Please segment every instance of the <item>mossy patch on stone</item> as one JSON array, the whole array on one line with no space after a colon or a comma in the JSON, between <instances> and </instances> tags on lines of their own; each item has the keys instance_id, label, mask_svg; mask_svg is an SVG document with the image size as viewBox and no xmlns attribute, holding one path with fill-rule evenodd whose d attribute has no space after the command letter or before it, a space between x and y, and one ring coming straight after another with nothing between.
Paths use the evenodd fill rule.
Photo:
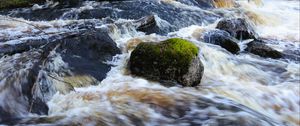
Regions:
<instances>
[{"instance_id":1,"label":"mossy patch on stone","mask_svg":"<svg viewBox=\"0 0 300 126\"><path fill-rule=\"evenodd\" d=\"M162 42L154 46L148 43L145 43L141 44L141 47L147 50L151 50L151 51L155 56L160 58L160 62L165 65L173 65L177 67L178 68L184 66L188 66L194 57L198 55L198 49L195 45L188 41L183 39L177 38L173 38ZM186 70L182 71L185 72L185 71Z\"/></svg>"},{"instance_id":2,"label":"mossy patch on stone","mask_svg":"<svg viewBox=\"0 0 300 126\"><path fill-rule=\"evenodd\" d=\"M191 64L193 60L197 57L199 48L192 43L186 40L178 38L173 38L158 43L150 42L144 43L140 43L132 53L130 59L129 63L129 67L132 73L139 76L144 76L144 77L156 80L169 80L174 81L181 82L182 78L184 74L188 73Z\"/></svg>"}]
</instances>

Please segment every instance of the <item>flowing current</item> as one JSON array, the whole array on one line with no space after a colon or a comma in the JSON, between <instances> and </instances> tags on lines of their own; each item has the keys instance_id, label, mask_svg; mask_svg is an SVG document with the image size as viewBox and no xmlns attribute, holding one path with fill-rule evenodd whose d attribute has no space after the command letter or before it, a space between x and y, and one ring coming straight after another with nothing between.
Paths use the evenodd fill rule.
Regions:
<instances>
[{"instance_id":1,"label":"flowing current","mask_svg":"<svg viewBox=\"0 0 300 126\"><path fill-rule=\"evenodd\" d=\"M136 6L144 6L144 11L153 12L157 25L163 29L160 33L149 34L136 30L132 22L138 19L136 14L131 14L123 10L128 8L101 1L85 1L82 5L71 8L63 12L57 11L61 16L52 20L51 14L45 13L35 17L28 14L32 10L58 6L57 3L49 2L44 5L35 5L29 8L8 10L0 13L0 45L13 45L25 43L29 40L49 41L53 39L58 39L65 34L72 34L80 31L80 29L97 28L109 29L109 35L116 43L122 52L104 63L112 66L105 79L93 85L78 87L71 91L65 92L55 92L51 97L47 98L48 114L42 115L27 112L24 104L25 100L19 99L19 94L10 94L12 90L18 90L18 83L23 81L23 77L28 74L25 69L32 67L38 54L31 52L24 52L2 57L0 59L0 114L4 115L5 111L9 111L11 117L0 121L4 125L106 125L110 126L119 125L176 125L180 126L199 125L207 126L224 125L260 125L264 126L273 125L282 125L295 126L300 125L300 60L286 59L276 59L264 58L248 53L242 53L238 55L231 54L219 46L203 42L202 35L207 31L215 29L219 20L224 17L242 17L251 22L260 38L271 40L266 44L280 51L292 52L299 57L300 43L300 14L300 0L275 0L253 1L239 0L235 2L239 5L235 6L228 1L218 7L211 9L202 8L196 5L193 0L158 0L140 1L124 1L132 7L131 13L139 13ZM127 69L127 65L132 49L141 41L145 42L160 41L175 37L184 38L196 44L200 48L199 56L205 68L200 86L194 87L166 87L157 82L131 75ZM57 70L61 69L65 64L58 55L48 67ZM97 16L91 19L85 19L82 13L88 12ZM110 14L111 22L103 13L107 10L114 10ZM242 50L249 41L246 40L239 43ZM18 74L10 75L12 68L20 70ZM8 83L16 85L14 89L6 88ZM177 20L168 20L168 16L177 16ZM9 76L14 76L13 80L9 80ZM164 15L163 11L171 11ZM122 15L131 15L123 18ZM103 10L92 11L99 8ZM58 81L54 83L63 83Z\"/></svg>"}]
</instances>

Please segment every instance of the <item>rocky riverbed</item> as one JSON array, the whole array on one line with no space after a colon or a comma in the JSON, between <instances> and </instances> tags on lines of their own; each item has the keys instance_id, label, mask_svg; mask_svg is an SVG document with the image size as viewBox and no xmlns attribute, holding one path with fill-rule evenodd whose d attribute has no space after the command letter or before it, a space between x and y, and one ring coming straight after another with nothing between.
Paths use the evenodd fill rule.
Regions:
<instances>
[{"instance_id":1,"label":"rocky riverbed","mask_svg":"<svg viewBox=\"0 0 300 126\"><path fill-rule=\"evenodd\" d=\"M0 125L135 125L139 126L174 125L186 126L193 125L269 126L295 126L300 125L300 27L299 18L300 3L296 0L165 0L97 0L93 1L87 0L1 0L0 6Z\"/></svg>"}]
</instances>

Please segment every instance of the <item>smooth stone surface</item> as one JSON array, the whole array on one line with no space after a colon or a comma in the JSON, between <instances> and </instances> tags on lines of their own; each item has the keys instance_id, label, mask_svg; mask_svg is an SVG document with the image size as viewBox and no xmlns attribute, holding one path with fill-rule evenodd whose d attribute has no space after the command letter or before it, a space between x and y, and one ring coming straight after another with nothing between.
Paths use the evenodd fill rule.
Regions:
<instances>
[{"instance_id":1,"label":"smooth stone surface","mask_svg":"<svg viewBox=\"0 0 300 126\"><path fill-rule=\"evenodd\" d=\"M240 48L238 44L238 40L230 36L230 34L228 32L220 30L213 30L205 33L203 39L204 37L204 42L205 42L221 46L221 47L234 54L237 54L240 50Z\"/></svg>"},{"instance_id":2,"label":"smooth stone surface","mask_svg":"<svg viewBox=\"0 0 300 126\"><path fill-rule=\"evenodd\" d=\"M254 29L252 25L244 19L242 18L232 18L230 19L223 19L220 21L218 23L216 28L222 30L227 31L232 36L238 39L238 40L255 39L257 38L257 34Z\"/></svg>"}]
</instances>

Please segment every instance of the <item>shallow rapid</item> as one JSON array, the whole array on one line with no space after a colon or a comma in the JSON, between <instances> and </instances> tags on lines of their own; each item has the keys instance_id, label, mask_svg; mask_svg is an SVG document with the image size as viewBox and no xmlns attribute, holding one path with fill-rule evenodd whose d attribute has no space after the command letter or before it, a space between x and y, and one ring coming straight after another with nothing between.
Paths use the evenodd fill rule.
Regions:
<instances>
[{"instance_id":1,"label":"shallow rapid","mask_svg":"<svg viewBox=\"0 0 300 126\"><path fill-rule=\"evenodd\" d=\"M159 0L139 1L125 1L123 6L118 3L86 1L81 5L56 11L60 16L41 15L35 16L34 9L41 9L56 5L50 2L44 5L35 5L30 8L6 10L0 12L0 55L0 77L0 114L5 114L11 117L0 119L0 124L7 125L32 125L36 124L61 125L103 125L107 126L120 125L144 125L148 126L157 125L171 125L186 126L193 125L214 126L218 125L269 126L295 126L300 125L300 61L296 57L300 57L300 18L299 14L300 6L299 0L272 0L256 1L236 0L237 5L233 5L229 2L210 9L210 5L202 6L194 0ZM44 73L50 75L44 80L50 80L57 85L65 82L50 78L54 76L60 77L59 71L68 68L68 64L63 61L65 55L61 55L62 50L50 51L48 57L52 64L40 63L37 57L45 54L37 49L20 49L21 53L11 51L9 47L26 43L35 43L38 47L40 43L48 43L66 36L71 36L88 29L104 29L120 50L112 59L108 58L103 64L111 67L105 78L100 82L96 81L91 84L85 84L85 82L90 83L89 77L75 79L84 82L78 86L66 91L66 87L60 87L64 92L49 91L45 95L37 91L33 96L42 97L48 107L47 113L32 113L27 111L28 104L23 104L31 99L21 98L19 83L30 81L23 78L32 74L42 78ZM134 47L140 42L154 42L161 41L176 37L183 38L192 42L200 49L199 56L205 68L201 83L198 87L186 87L178 86L166 87L157 82L131 75L127 67L127 63ZM264 58L244 51L245 47L251 40L242 40L238 43L241 48L240 54L233 54L219 46L203 42L203 34L210 30L214 30L219 20L230 17L239 17L246 18L254 27L259 37L268 41L267 45L280 51L288 53L296 58L284 58L278 59ZM153 14L159 30L142 31L136 29L136 21L142 17L138 12ZM40 68L36 64L46 64L44 68ZM28 70L39 68L37 73ZM138 6L144 5L144 12ZM50 82L41 80L40 82L49 84ZM132 10L128 7L136 5ZM70 83L78 83L71 81L66 81ZM10 113L5 113L8 108Z\"/></svg>"}]
</instances>

